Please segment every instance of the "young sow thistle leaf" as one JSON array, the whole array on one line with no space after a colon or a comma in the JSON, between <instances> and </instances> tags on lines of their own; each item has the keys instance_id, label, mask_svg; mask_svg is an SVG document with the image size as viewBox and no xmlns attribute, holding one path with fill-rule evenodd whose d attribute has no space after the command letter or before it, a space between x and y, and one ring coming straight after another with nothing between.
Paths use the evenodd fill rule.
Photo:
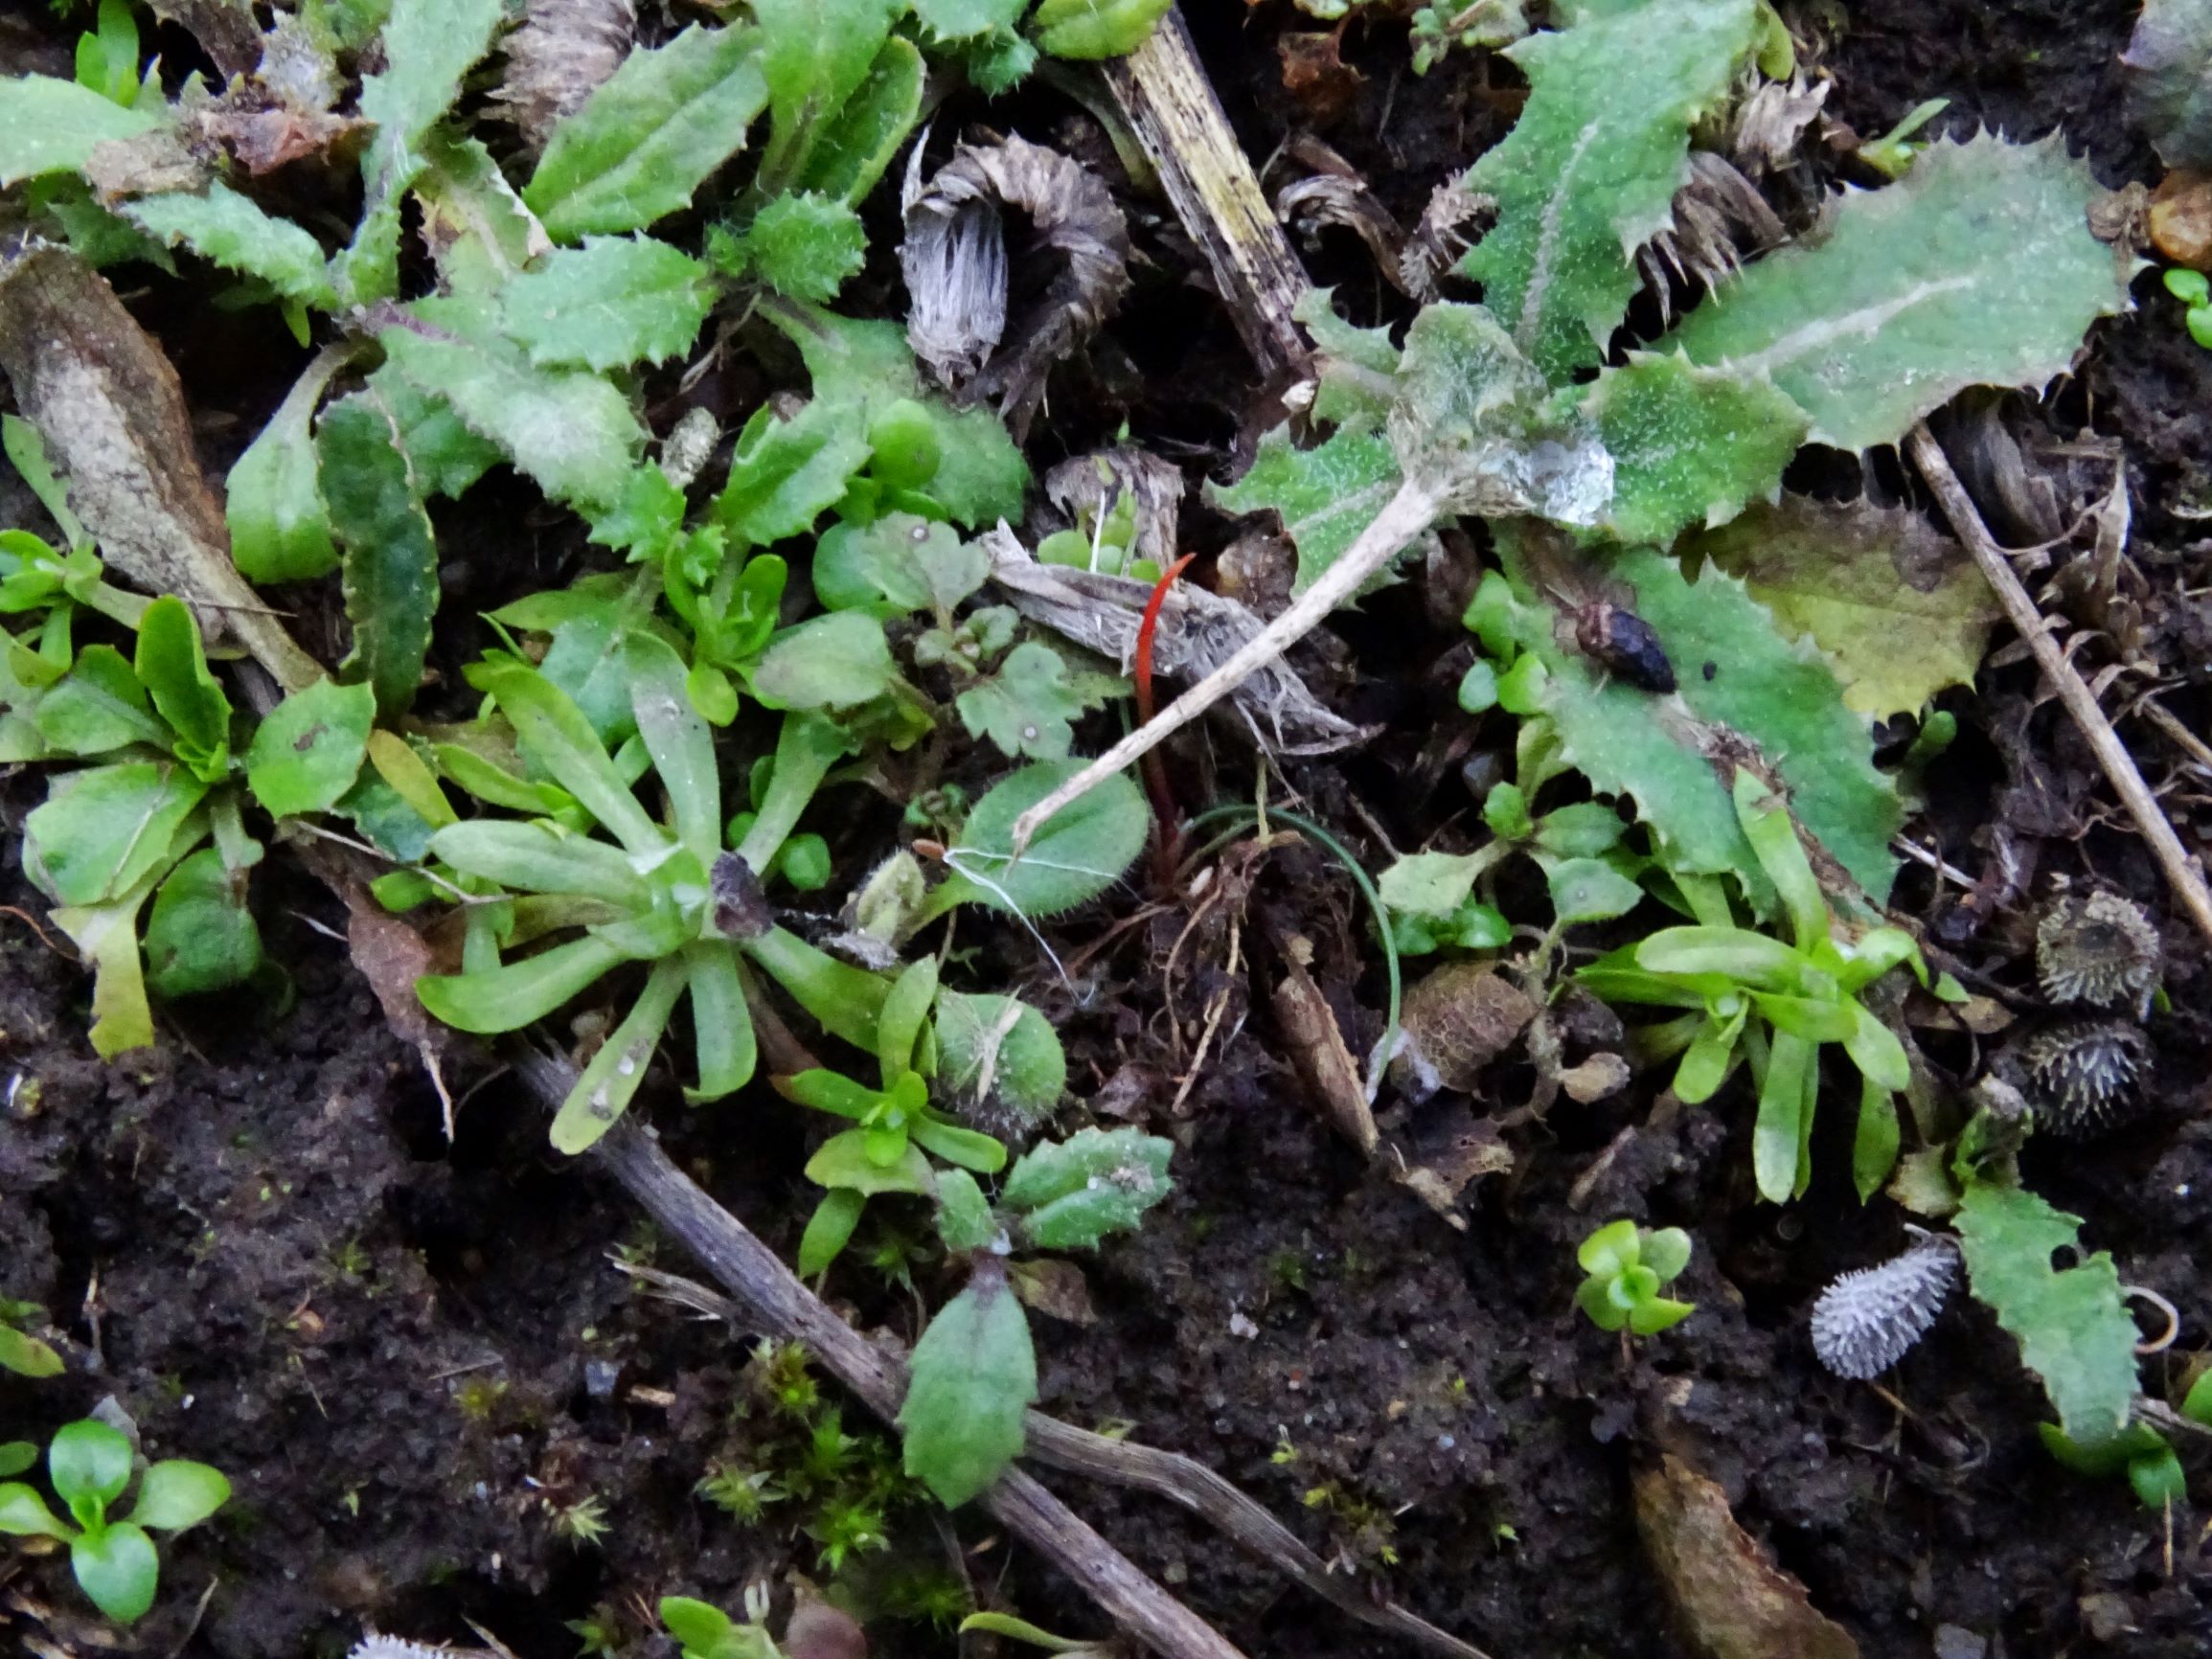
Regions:
<instances>
[{"instance_id":1,"label":"young sow thistle leaf","mask_svg":"<svg viewBox=\"0 0 2212 1659\"><path fill-rule=\"evenodd\" d=\"M1209 504L1227 513L1245 514L1270 509L1277 512L1298 554L1293 592L1301 592L1334 564L1395 493L1402 480L1398 462L1390 443L1380 432L1338 429L1316 448L1297 449L1286 425L1263 435L1252 466L1235 485L1223 487L1208 482L1205 491Z\"/></svg>"},{"instance_id":2,"label":"young sow thistle leaf","mask_svg":"<svg viewBox=\"0 0 2212 1659\"><path fill-rule=\"evenodd\" d=\"M1017 863L1011 856L1013 827L1017 818L1082 769L1082 761L1033 763L992 787L976 803L946 860L955 873L930 895L917 926L963 902L976 901L1036 920L1091 901L1116 881L1143 849L1151 819L1137 786L1123 773L1107 778L1041 826Z\"/></svg>"},{"instance_id":3,"label":"young sow thistle leaf","mask_svg":"<svg viewBox=\"0 0 2212 1659\"><path fill-rule=\"evenodd\" d=\"M1029 476L1026 464L996 417L984 407L955 410L924 388L901 326L888 320L845 318L810 306L784 302L762 307L764 315L797 344L812 381L815 404L856 410L864 428L896 403L910 405L933 427L940 461L924 489L955 522L972 528L1019 514Z\"/></svg>"},{"instance_id":4,"label":"young sow thistle leaf","mask_svg":"<svg viewBox=\"0 0 2212 1659\"><path fill-rule=\"evenodd\" d=\"M623 393L595 374L536 368L522 349L499 336L487 301L456 297L414 302L412 321L394 322L377 335L393 366L421 392L445 399L470 429L498 445L514 465L555 498L583 511L619 501L647 438Z\"/></svg>"},{"instance_id":5,"label":"young sow thistle leaf","mask_svg":"<svg viewBox=\"0 0 2212 1659\"><path fill-rule=\"evenodd\" d=\"M376 132L362 161L367 198L354 240L337 259L332 271L343 299L355 306L392 297L398 292L402 196L424 165L423 141L435 123L460 98L462 77L487 51L503 15L502 0L394 0L382 34L384 69L364 79L359 102L362 116L376 125Z\"/></svg>"},{"instance_id":6,"label":"young sow thistle leaf","mask_svg":"<svg viewBox=\"0 0 2212 1659\"><path fill-rule=\"evenodd\" d=\"M862 269L865 260L865 232L855 212L842 201L810 193L778 195L761 209L737 243L746 267L766 284L795 299L825 303L833 298L846 280Z\"/></svg>"},{"instance_id":7,"label":"young sow thistle leaf","mask_svg":"<svg viewBox=\"0 0 2212 1659\"><path fill-rule=\"evenodd\" d=\"M625 367L642 359L657 364L689 349L716 297L705 266L674 247L650 238L586 237L581 249L557 249L500 289L498 304L501 330L525 347L535 367L579 364L602 371Z\"/></svg>"},{"instance_id":8,"label":"young sow thistle leaf","mask_svg":"<svg viewBox=\"0 0 2212 1659\"><path fill-rule=\"evenodd\" d=\"M389 363L367 377L367 388L391 419L398 446L405 456L418 491L425 501L439 497L457 498L502 457L498 447L470 430L444 398L419 391Z\"/></svg>"},{"instance_id":9,"label":"young sow thistle leaf","mask_svg":"<svg viewBox=\"0 0 2212 1659\"><path fill-rule=\"evenodd\" d=\"M1074 60L1097 60L1130 54L1147 39L1173 0L1042 0L1030 19L1030 28L1040 49L1054 57Z\"/></svg>"},{"instance_id":10,"label":"young sow thistle leaf","mask_svg":"<svg viewBox=\"0 0 2212 1659\"><path fill-rule=\"evenodd\" d=\"M2087 1447L2109 1440L2127 1426L2137 1388L2136 1329L2121 1299L2118 1276L2110 1255L2100 1251L2061 1271L2052 1268L2053 1252L2064 1249L2080 1256L2079 1220L2025 1190L1976 1182L1968 1186L1953 1222L1961 1242L1973 1294L1995 1310L2000 1324L2019 1341L2023 1362L2041 1377L2069 1439Z\"/></svg>"},{"instance_id":11,"label":"young sow thistle leaf","mask_svg":"<svg viewBox=\"0 0 2212 1659\"><path fill-rule=\"evenodd\" d=\"M1640 282L1631 258L1638 247L1670 223L1674 194L1687 179L1689 127L1721 99L1751 51L1757 28L1756 0L1655 0L1622 15L1590 18L1566 31L1537 34L1505 50L1531 80L1527 103L1510 134L1477 162L1466 182L1499 204L1497 223L1465 258L1464 272L1483 284L1485 302L1525 354L1555 383L1597 362Z\"/></svg>"},{"instance_id":12,"label":"young sow thistle leaf","mask_svg":"<svg viewBox=\"0 0 2212 1659\"><path fill-rule=\"evenodd\" d=\"M52 77L31 75L0 80L0 188L7 188L30 178L80 170L101 144L127 140L154 130L164 123L167 112L159 108L125 108L87 86Z\"/></svg>"},{"instance_id":13,"label":"young sow thistle leaf","mask_svg":"<svg viewBox=\"0 0 2212 1659\"><path fill-rule=\"evenodd\" d=\"M421 680L438 598L437 558L432 530L404 454L396 446L394 423L371 391L349 396L324 413L316 436L322 488L338 538L344 545L344 599L354 640L343 671L369 684L380 713L395 714L408 706Z\"/></svg>"},{"instance_id":14,"label":"young sow thistle leaf","mask_svg":"<svg viewBox=\"0 0 2212 1659\"><path fill-rule=\"evenodd\" d=\"M1929 698L1950 685L1972 683L2000 607L1969 556L1914 511L1865 503L1836 504L1791 496L1775 507L1756 506L1730 524L1693 538L1687 548L1745 580L1746 594L1768 609L1786 633L1809 637L1829 655L1850 708L1873 719L1920 711Z\"/></svg>"},{"instance_id":15,"label":"young sow thistle leaf","mask_svg":"<svg viewBox=\"0 0 2212 1659\"><path fill-rule=\"evenodd\" d=\"M926 73L924 57L915 43L896 34L883 42L862 81L814 134L804 166L793 182L793 188L856 206L882 175L918 120Z\"/></svg>"},{"instance_id":16,"label":"young sow thistle leaf","mask_svg":"<svg viewBox=\"0 0 2212 1659\"><path fill-rule=\"evenodd\" d=\"M1666 544L1684 525L1725 523L1754 498L1771 495L1806 433L1807 419L1791 400L1766 379L1698 368L1679 356L1637 353L1626 367L1605 369L1583 401L1581 410L1595 424L1614 464L1614 493L1605 527L1620 540Z\"/></svg>"},{"instance_id":17,"label":"young sow thistle leaf","mask_svg":"<svg viewBox=\"0 0 2212 1659\"><path fill-rule=\"evenodd\" d=\"M915 0L913 7L915 16L935 42L946 43L967 40L1014 26L1027 8L1027 0Z\"/></svg>"},{"instance_id":18,"label":"young sow thistle leaf","mask_svg":"<svg viewBox=\"0 0 2212 1659\"><path fill-rule=\"evenodd\" d=\"M1705 873L1734 872L1764 909L1772 890L1743 833L1715 762L1741 759L1748 743L1790 787L1791 812L1878 903L1886 897L1896 865L1888 844L1904 816L1892 785L1871 763L1871 739L1863 722L1846 709L1833 672L1810 647L1786 641L1736 580L1709 565L1692 584L1671 558L1640 547L1608 560L1607 576L1632 588L1635 612L1653 628L1678 672L1678 693L1660 697L1613 676L1600 686L1601 669L1557 638L1548 611L1531 612L1519 643L1546 667L1537 709L1554 720L1567 762L1581 769L1600 792L1630 795L1670 868ZM1500 545L1524 603L1539 598L1516 538L1501 535Z\"/></svg>"},{"instance_id":19,"label":"young sow thistle leaf","mask_svg":"<svg viewBox=\"0 0 2212 1659\"><path fill-rule=\"evenodd\" d=\"M430 133L422 143L423 165L412 187L422 216L422 235L435 263L445 291L479 295L495 291L550 250L552 244L541 225L511 186L485 144L441 130Z\"/></svg>"},{"instance_id":20,"label":"young sow thistle leaf","mask_svg":"<svg viewBox=\"0 0 2212 1659\"><path fill-rule=\"evenodd\" d=\"M761 43L760 64L767 84L771 131L760 165L760 188L772 193L796 187L815 140L833 116L861 86L888 38L893 19L906 10L902 0L756 0L752 8Z\"/></svg>"},{"instance_id":21,"label":"young sow thistle leaf","mask_svg":"<svg viewBox=\"0 0 2212 1659\"><path fill-rule=\"evenodd\" d=\"M2085 216L2097 187L2086 165L2067 158L2058 137L2021 146L1984 133L1963 144L1944 140L1924 150L1903 182L1877 192L1846 193L1830 235L1816 245L1790 246L1753 264L1696 310L1659 347L1678 347L1693 362L1767 376L1808 414L1812 441L1856 450L1897 442L1923 417L1970 385L2039 388L2067 366L2091 322L2128 307L2125 273L2115 271L2112 251L2090 233Z\"/></svg>"},{"instance_id":22,"label":"young sow thistle leaf","mask_svg":"<svg viewBox=\"0 0 2212 1659\"><path fill-rule=\"evenodd\" d=\"M659 49L632 52L611 78L595 90L581 109L557 126L522 196L556 239L570 240L586 234L636 231L689 204L695 191L715 170L743 148L748 127L769 96L759 59L760 32L748 27L709 28L694 25Z\"/></svg>"},{"instance_id":23,"label":"young sow thistle leaf","mask_svg":"<svg viewBox=\"0 0 2212 1659\"><path fill-rule=\"evenodd\" d=\"M376 693L371 686L322 681L285 698L258 727L245 760L248 786L262 806L277 818L328 809L351 789L360 770L376 712Z\"/></svg>"},{"instance_id":24,"label":"young sow thistle leaf","mask_svg":"<svg viewBox=\"0 0 2212 1659\"><path fill-rule=\"evenodd\" d=\"M945 1506L955 1509L985 1489L1023 1448L1025 1410L1038 1398L1035 1352L1023 1309L1008 1287L1002 1265L987 1261L968 1285L937 1313L917 1342L911 1358L909 1389L897 1420L902 1434L905 1473L924 1482Z\"/></svg>"},{"instance_id":25,"label":"young sow thistle leaf","mask_svg":"<svg viewBox=\"0 0 2212 1659\"><path fill-rule=\"evenodd\" d=\"M121 216L169 247L185 246L215 264L266 281L280 295L327 311L336 307L336 295L322 248L313 236L294 223L268 216L257 204L217 180L210 183L203 194L178 192L142 198L120 207Z\"/></svg>"}]
</instances>

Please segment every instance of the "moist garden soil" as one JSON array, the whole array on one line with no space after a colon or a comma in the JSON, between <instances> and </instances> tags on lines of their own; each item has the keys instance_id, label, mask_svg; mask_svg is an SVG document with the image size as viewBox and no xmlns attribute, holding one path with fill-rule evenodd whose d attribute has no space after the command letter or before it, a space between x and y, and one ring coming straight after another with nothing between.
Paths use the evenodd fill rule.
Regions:
<instances>
[{"instance_id":1,"label":"moist garden soil","mask_svg":"<svg viewBox=\"0 0 2212 1659\"><path fill-rule=\"evenodd\" d=\"M1670 1450L1721 1486L1739 1520L1870 1655L2201 1655L2212 1649L2212 1578L2197 1504L2163 1514L2057 1466L2036 1442L2042 1397L1986 1311L1960 1299L1883 1391L1830 1378L1813 1359L1805 1313L1822 1283L1902 1243L1895 1207L1862 1210L1838 1179L1778 1210L1751 1194L1745 1099L1654 1115L1656 1079L1512 1132L1516 1170L1471 1188L1459 1232L1323 1125L1289 1066L1265 993L1281 970L1264 938L1304 934L1357 1050L1379 1030L1380 981L1348 888L1311 849L1287 850L1258 868L1240 977L1203 925L1167 1001L1165 967L1192 906L1174 898L1062 983L1018 932L986 932L979 945L1060 1028L1077 1096L1176 1137L1175 1192L1136 1236L1083 1262L1094 1323L1038 1318L1043 1409L1198 1458L1270 1507L1322 1553L1495 1655L1680 1655L1634 1520L1631 1473ZM468 1644L472 1620L528 1659L566 1659L584 1621L617 1652L660 1653L644 1609L679 1589L734 1607L749 1582L832 1572L796 1502L742 1525L694 1489L718 1464L774 1468L779 1440L742 1333L638 1296L609 1256L692 1272L605 1179L549 1151L536 1109L513 1079L464 1063L459 1137L446 1144L435 1093L329 930L344 921L323 889L276 872L262 886L263 928L290 997L233 996L172 1010L159 1052L103 1066L84 1042L86 978L41 937L37 897L16 883L0 923L0 1292L46 1304L68 1340L65 1377L0 1383L7 1436L43 1435L113 1395L154 1454L200 1458L230 1473L237 1499L167 1555L161 1607L131 1634L138 1651L246 1659L343 1652L364 1625ZM1949 97L1950 130L2063 131L2109 187L2159 176L2119 88L2130 4L1872 0L1792 13L1842 120L1876 134L1927 96ZM1190 19L1205 62L1255 160L1306 129L1358 167L1404 219L1512 122L1517 80L1500 61L1462 57L1414 79L1402 24L1351 25L1333 99L1286 91L1278 35L1313 25L1286 7L1197 0ZM2081 1154L2031 1148L2028 1178L2180 1314L2180 1340L2145 1379L2212 1343L2212 1150L2203 961L2173 925L2154 1112ZM1228 474L1261 392L1163 207L1137 215L1152 271L1031 445L1039 469L1128 420L1198 476ZM2119 440L2131 473L2136 555L2179 629L2207 573L2198 508L2212 454L2212 367L2150 278L2030 423ZM1459 782L1408 783L1448 699L1451 604L1413 582L1344 622L1346 711L1389 728L1367 751L1291 779L1372 867L1475 805ZM1411 1650L1312 1600L1158 1500L1053 1476L1050 1485L1251 1655L1384 1655ZM1930 819L1956 858L2005 774L1983 716L2004 699L2073 812L2043 869L2113 883L2165 913L2155 871L2130 835L2096 817L2085 751L2018 667L1987 670ZM847 1569L856 1591L898 1606L948 1577L1052 1629L1098 1631L1098 1613L985 1520L910 1502L891 1514L893 1545ZM649 1110L683 1167L787 1258L810 1207L797 1116L759 1087L697 1115L654 1093ZM291 384L298 361L158 280L125 297L171 352L218 466ZM1692 1232L1694 1319L1633 1348L1570 1314L1576 1242L1621 1214ZM493 482L440 514L450 615L564 580L582 551ZM0 1641L97 1652L59 1556L0 1557ZM891 1249L831 1279L853 1318L909 1339L939 1285ZM1503 1066L1483 1098L1388 1119L1418 1144L1443 1144L1525 1097L1530 1075ZM1372 315L1389 313L1357 243L1330 232L1309 264ZM951 1653L958 1640L928 1618L880 1616L868 1628L876 1653ZM2023 981L2018 918L2002 917L1957 950L2001 982ZM1015 121L1088 156L1110 154L1069 105L1038 99ZM1137 907L1127 893L1049 931L1070 958ZM2201 635L2173 710L2204 730ZM1228 992L1197 1082L1176 1100L1204 1012ZM1949 902L1909 867L1899 903L1934 920ZM689 392L741 411L758 391L718 375ZM6 785L7 867L34 785ZM1219 547L1228 530L1193 500L1185 538ZM595 1504L604 1533L581 1540L558 1517ZM850 830L879 853L897 828L888 814Z\"/></svg>"}]
</instances>

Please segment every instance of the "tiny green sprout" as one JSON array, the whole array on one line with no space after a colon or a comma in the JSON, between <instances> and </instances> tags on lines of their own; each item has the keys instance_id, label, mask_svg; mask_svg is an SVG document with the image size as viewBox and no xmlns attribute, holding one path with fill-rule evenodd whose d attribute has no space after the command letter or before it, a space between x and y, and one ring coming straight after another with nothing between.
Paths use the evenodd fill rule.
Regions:
<instances>
[{"instance_id":1,"label":"tiny green sprout","mask_svg":"<svg viewBox=\"0 0 2212 1659\"><path fill-rule=\"evenodd\" d=\"M598 1547L608 1533L609 1525L604 1501L596 1495L588 1494L573 1503L556 1508L554 1514L554 1529L559 1535L581 1548Z\"/></svg>"},{"instance_id":2,"label":"tiny green sprout","mask_svg":"<svg viewBox=\"0 0 2212 1659\"><path fill-rule=\"evenodd\" d=\"M1687 1234L1678 1228L1642 1229L1631 1220L1622 1219L1600 1228L1585 1239L1577 1251L1577 1261L1586 1276L1574 1296L1578 1307L1601 1329L1611 1331L1626 1329L1635 1335L1648 1336L1672 1327L1694 1311L1694 1305L1663 1298L1659 1289L1679 1275L1687 1264L1693 1245Z\"/></svg>"},{"instance_id":3,"label":"tiny green sprout","mask_svg":"<svg viewBox=\"0 0 2212 1659\"><path fill-rule=\"evenodd\" d=\"M68 1544L76 1580L103 1614L121 1624L132 1624L151 1607L158 1585L158 1557L148 1529L178 1532L203 1521L228 1501L232 1489L226 1477L206 1464L168 1459L145 1469L135 1506L126 1517L109 1518L108 1510L131 1482L135 1456L130 1440L107 1423L88 1418L57 1430L46 1453L50 1480L76 1525L56 1518L34 1487L13 1481L0 1486L0 1532L20 1536L42 1535Z\"/></svg>"},{"instance_id":4,"label":"tiny green sprout","mask_svg":"<svg viewBox=\"0 0 2212 1659\"><path fill-rule=\"evenodd\" d=\"M2182 302L2185 307L2184 323L2193 339L2201 347L2212 351L2212 284L2202 272L2191 268L2169 268L2163 275L2162 281L2169 293Z\"/></svg>"},{"instance_id":5,"label":"tiny green sprout","mask_svg":"<svg viewBox=\"0 0 2212 1659\"><path fill-rule=\"evenodd\" d=\"M657 1605L660 1622L680 1646L684 1659L782 1659L782 1652L766 1631L767 1598L764 1587L753 1586L745 1591L745 1622L741 1625L709 1603L687 1597L663 1597Z\"/></svg>"},{"instance_id":6,"label":"tiny green sprout","mask_svg":"<svg viewBox=\"0 0 2212 1659\"><path fill-rule=\"evenodd\" d=\"M1891 180L1903 178L1927 144L1907 142L1913 135L1949 106L1949 100L1938 98L1925 101L1913 108L1886 133L1860 148L1858 153L1860 159Z\"/></svg>"},{"instance_id":7,"label":"tiny green sprout","mask_svg":"<svg viewBox=\"0 0 2212 1659\"><path fill-rule=\"evenodd\" d=\"M969 1614L959 1625L959 1635L973 1633L1001 1636L1067 1659L1108 1659L1120 1650L1119 1644L1107 1638L1095 1642L1059 1636L1028 1622L1008 1614L986 1611Z\"/></svg>"},{"instance_id":8,"label":"tiny green sprout","mask_svg":"<svg viewBox=\"0 0 2212 1659\"><path fill-rule=\"evenodd\" d=\"M0 1369L32 1378L41 1378L58 1375L64 1368L62 1358L51 1345L27 1333L21 1327L43 1322L45 1309L37 1304L0 1298Z\"/></svg>"}]
</instances>

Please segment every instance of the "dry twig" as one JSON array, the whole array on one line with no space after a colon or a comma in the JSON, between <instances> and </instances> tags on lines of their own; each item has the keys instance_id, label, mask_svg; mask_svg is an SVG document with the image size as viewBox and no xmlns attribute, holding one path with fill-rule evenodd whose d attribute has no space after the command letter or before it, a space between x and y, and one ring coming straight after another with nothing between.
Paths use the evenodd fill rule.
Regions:
<instances>
[{"instance_id":1,"label":"dry twig","mask_svg":"<svg viewBox=\"0 0 2212 1659\"><path fill-rule=\"evenodd\" d=\"M2044 619L1991 534L1926 422L1916 424L1906 442L1911 457L1936 496L1960 541L1968 547L2015 626L2083 735L2191 919L2207 939L2212 939L2212 895L2133 761L2090 691L2044 625Z\"/></svg>"}]
</instances>

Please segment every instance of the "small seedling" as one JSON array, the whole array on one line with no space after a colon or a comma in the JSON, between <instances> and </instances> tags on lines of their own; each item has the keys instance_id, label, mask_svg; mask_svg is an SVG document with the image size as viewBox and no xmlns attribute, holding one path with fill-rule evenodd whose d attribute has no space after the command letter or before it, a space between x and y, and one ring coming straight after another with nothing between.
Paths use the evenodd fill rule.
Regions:
<instances>
[{"instance_id":1,"label":"small seedling","mask_svg":"<svg viewBox=\"0 0 2212 1659\"><path fill-rule=\"evenodd\" d=\"M77 1581L103 1613L122 1624L132 1624L152 1606L158 1584L158 1557L148 1529L177 1532L205 1520L228 1500L232 1489L226 1477L208 1465L183 1460L164 1460L146 1468L136 1504L127 1516L110 1519L108 1510L132 1481L134 1456L131 1443L123 1433L102 1421L88 1418L58 1429L47 1452L49 1478L76 1525L56 1518L34 1487L13 1481L0 1486L0 1534L45 1536L68 1544Z\"/></svg>"},{"instance_id":2,"label":"small seedling","mask_svg":"<svg viewBox=\"0 0 2212 1659\"><path fill-rule=\"evenodd\" d=\"M1930 980L1915 941L1899 927L1876 926L1853 936L1831 912L1788 811L1748 770L1737 773L1734 794L1738 821L1790 918L1793 944L1739 925L1718 885L1682 876L1678 887L1699 918L1698 925L1667 928L1606 956L1577 976L1585 988L1609 1002L1670 1005L1694 1011L1640 1035L1652 1052L1682 1054L1672 1086L1679 1099L1693 1104L1711 1099L1745 1054L1761 1084L1753 1143L1755 1175L1761 1195L1778 1203L1804 1192L1810 1180L1811 1121L1819 1087L1819 1051L1827 1043L1840 1043L1863 1078L1853 1172L1862 1200L1881 1186L1895 1163L1901 1136L1894 1097L1910 1083L1910 1062L1897 1035L1859 1000L1859 992L1896 966L1907 966L1925 987Z\"/></svg>"},{"instance_id":3,"label":"small seedling","mask_svg":"<svg viewBox=\"0 0 2212 1659\"><path fill-rule=\"evenodd\" d=\"M1631 1220L1622 1219L1597 1229L1578 1247L1577 1261L1587 1276L1576 1291L1576 1304L1602 1330L1627 1330L1644 1337L1671 1328L1695 1310L1694 1305L1663 1298L1658 1292L1687 1266L1693 1245L1689 1237L1681 1228L1641 1229Z\"/></svg>"},{"instance_id":4,"label":"small seedling","mask_svg":"<svg viewBox=\"0 0 2212 1659\"><path fill-rule=\"evenodd\" d=\"M969 1633L999 1636L1058 1655L1062 1659L1111 1659L1121 1648L1111 1638L1096 1642L1058 1636L1013 1615L987 1611L970 1614L960 1623L958 1633L964 1636Z\"/></svg>"},{"instance_id":5,"label":"small seedling","mask_svg":"<svg viewBox=\"0 0 2212 1659\"><path fill-rule=\"evenodd\" d=\"M37 1304L0 1298L0 1369L32 1378L41 1378L57 1375L65 1368L62 1359L51 1345L28 1333L24 1327L43 1322L45 1309Z\"/></svg>"},{"instance_id":6,"label":"small seedling","mask_svg":"<svg viewBox=\"0 0 2212 1659\"><path fill-rule=\"evenodd\" d=\"M741 1625L712 1604L687 1597L665 1597L657 1604L661 1623L681 1646L683 1659L782 1659L782 1651L766 1631L767 1599L764 1587L753 1586L745 1594L745 1622Z\"/></svg>"},{"instance_id":7,"label":"small seedling","mask_svg":"<svg viewBox=\"0 0 2212 1659\"><path fill-rule=\"evenodd\" d=\"M2170 268L2164 274L2162 280L2167 291L2185 305L2184 324L2192 338L2201 347L2212 351L2212 281L2203 273L2193 269Z\"/></svg>"}]
</instances>

